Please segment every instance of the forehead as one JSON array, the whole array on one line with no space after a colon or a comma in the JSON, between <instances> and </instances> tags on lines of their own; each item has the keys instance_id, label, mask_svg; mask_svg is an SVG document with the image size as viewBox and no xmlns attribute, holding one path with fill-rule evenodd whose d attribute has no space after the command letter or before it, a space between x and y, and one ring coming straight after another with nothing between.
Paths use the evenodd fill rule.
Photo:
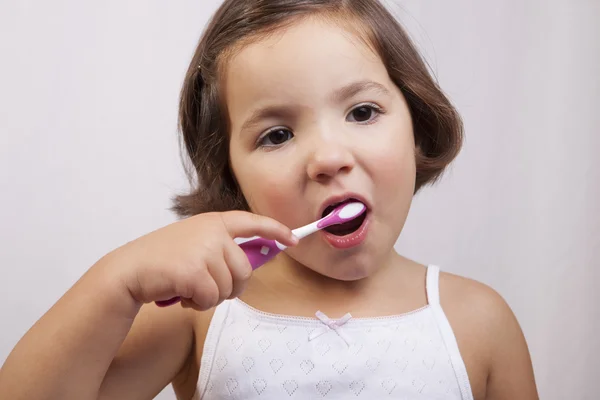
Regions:
<instances>
[{"instance_id":1,"label":"forehead","mask_svg":"<svg viewBox=\"0 0 600 400\"><path fill-rule=\"evenodd\" d=\"M360 80L373 80L383 84L389 81L387 71L381 60L357 29L344 29L338 24L323 19L306 18L295 23L268 36L245 45L228 59L224 73L225 96L230 114L235 114L239 109L261 101L292 101L304 103L308 100L317 101L321 100L335 89Z\"/></svg>"}]
</instances>

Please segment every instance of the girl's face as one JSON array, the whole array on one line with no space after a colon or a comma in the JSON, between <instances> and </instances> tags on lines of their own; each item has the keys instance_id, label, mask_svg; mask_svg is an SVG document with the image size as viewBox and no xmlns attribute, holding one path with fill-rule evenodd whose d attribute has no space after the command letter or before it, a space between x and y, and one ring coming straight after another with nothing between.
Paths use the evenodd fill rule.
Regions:
<instances>
[{"instance_id":1,"label":"girl's face","mask_svg":"<svg viewBox=\"0 0 600 400\"><path fill-rule=\"evenodd\" d=\"M361 225L348 226L335 234L321 231L301 240L298 246L286 251L285 256L323 275L340 280L354 280L366 277L382 267L393 253L393 246L405 222L412 198L415 184L415 148L410 114L401 92L391 80L381 60L361 39L336 25L313 19L307 19L275 34L246 46L228 61L224 87L231 124L230 155L232 169L252 211L275 219L293 229L321 218L326 206L351 198L362 200L369 209Z\"/></svg>"}]
</instances>

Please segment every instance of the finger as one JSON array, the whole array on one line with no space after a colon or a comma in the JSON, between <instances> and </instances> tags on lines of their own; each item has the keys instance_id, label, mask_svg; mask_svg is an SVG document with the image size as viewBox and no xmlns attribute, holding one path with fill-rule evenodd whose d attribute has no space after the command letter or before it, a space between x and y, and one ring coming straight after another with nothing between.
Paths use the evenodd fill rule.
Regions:
<instances>
[{"instance_id":1,"label":"finger","mask_svg":"<svg viewBox=\"0 0 600 400\"><path fill-rule=\"evenodd\" d=\"M287 246L292 246L296 245L298 240L293 234L290 228L272 218L243 211L228 211L230 212L220 213L224 226L232 238L239 237L245 237L260 236L267 239L275 240Z\"/></svg>"},{"instance_id":2,"label":"finger","mask_svg":"<svg viewBox=\"0 0 600 400\"><path fill-rule=\"evenodd\" d=\"M207 310L208 309L204 306L201 307L196 304L190 299L182 299L181 304L182 308L187 309L191 309L202 312Z\"/></svg>"},{"instance_id":3,"label":"finger","mask_svg":"<svg viewBox=\"0 0 600 400\"><path fill-rule=\"evenodd\" d=\"M219 303L226 299L231 295L233 288L233 284L232 277L227 264L224 258L224 254L219 254L219 257L213 257L213 259L208 262L208 270L218 288L218 301Z\"/></svg>"},{"instance_id":4,"label":"finger","mask_svg":"<svg viewBox=\"0 0 600 400\"><path fill-rule=\"evenodd\" d=\"M247 256L241 248L232 241L226 245L225 252L225 259L232 277L233 289L229 299L235 298L241 295L246 288L249 280L252 274L252 268Z\"/></svg>"},{"instance_id":5,"label":"finger","mask_svg":"<svg viewBox=\"0 0 600 400\"><path fill-rule=\"evenodd\" d=\"M197 305L190 299L182 299L181 304L182 308L187 309L191 309L202 312L202 311L206 311L206 309Z\"/></svg>"},{"instance_id":6,"label":"finger","mask_svg":"<svg viewBox=\"0 0 600 400\"><path fill-rule=\"evenodd\" d=\"M196 306L194 308L203 311L210 309L217 305L219 301L219 291L218 286L209 272L208 269L203 268L191 277L192 287L192 292L188 299L192 301Z\"/></svg>"},{"instance_id":7,"label":"finger","mask_svg":"<svg viewBox=\"0 0 600 400\"><path fill-rule=\"evenodd\" d=\"M192 299L182 298L181 299L181 307L186 308L192 308L194 307L194 303L190 300Z\"/></svg>"}]
</instances>

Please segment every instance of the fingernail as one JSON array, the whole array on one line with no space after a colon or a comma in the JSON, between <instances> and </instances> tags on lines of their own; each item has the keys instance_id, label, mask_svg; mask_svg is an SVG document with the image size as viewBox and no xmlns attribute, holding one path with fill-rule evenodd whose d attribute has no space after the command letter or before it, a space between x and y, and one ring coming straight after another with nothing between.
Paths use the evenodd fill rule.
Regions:
<instances>
[{"instance_id":1,"label":"fingernail","mask_svg":"<svg viewBox=\"0 0 600 400\"><path fill-rule=\"evenodd\" d=\"M292 234L291 237L292 242L295 244L297 244L299 241L300 240L296 235Z\"/></svg>"}]
</instances>

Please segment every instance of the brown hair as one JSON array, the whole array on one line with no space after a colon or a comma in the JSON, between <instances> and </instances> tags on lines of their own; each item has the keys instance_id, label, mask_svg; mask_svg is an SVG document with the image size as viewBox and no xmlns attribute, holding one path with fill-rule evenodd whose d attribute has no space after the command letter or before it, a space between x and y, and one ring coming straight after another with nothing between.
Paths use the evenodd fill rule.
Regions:
<instances>
[{"instance_id":1,"label":"brown hair","mask_svg":"<svg viewBox=\"0 0 600 400\"><path fill-rule=\"evenodd\" d=\"M229 122L224 99L218 89L225 58L248 41L268 34L303 17L312 16L332 17L340 23L357 22L367 34L366 40L379 55L391 78L405 97L412 117L416 149L416 176L415 193L423 186L436 180L458 153L462 144L463 128L460 116L431 76L424 62L400 24L378 0L226 0L216 12L202 36L185 77L180 99L179 124L182 137L193 171L188 170L190 179L196 179L192 193L175 196L173 209L179 216L189 216L204 212L238 209L247 210L248 206L229 167Z\"/></svg>"}]
</instances>

